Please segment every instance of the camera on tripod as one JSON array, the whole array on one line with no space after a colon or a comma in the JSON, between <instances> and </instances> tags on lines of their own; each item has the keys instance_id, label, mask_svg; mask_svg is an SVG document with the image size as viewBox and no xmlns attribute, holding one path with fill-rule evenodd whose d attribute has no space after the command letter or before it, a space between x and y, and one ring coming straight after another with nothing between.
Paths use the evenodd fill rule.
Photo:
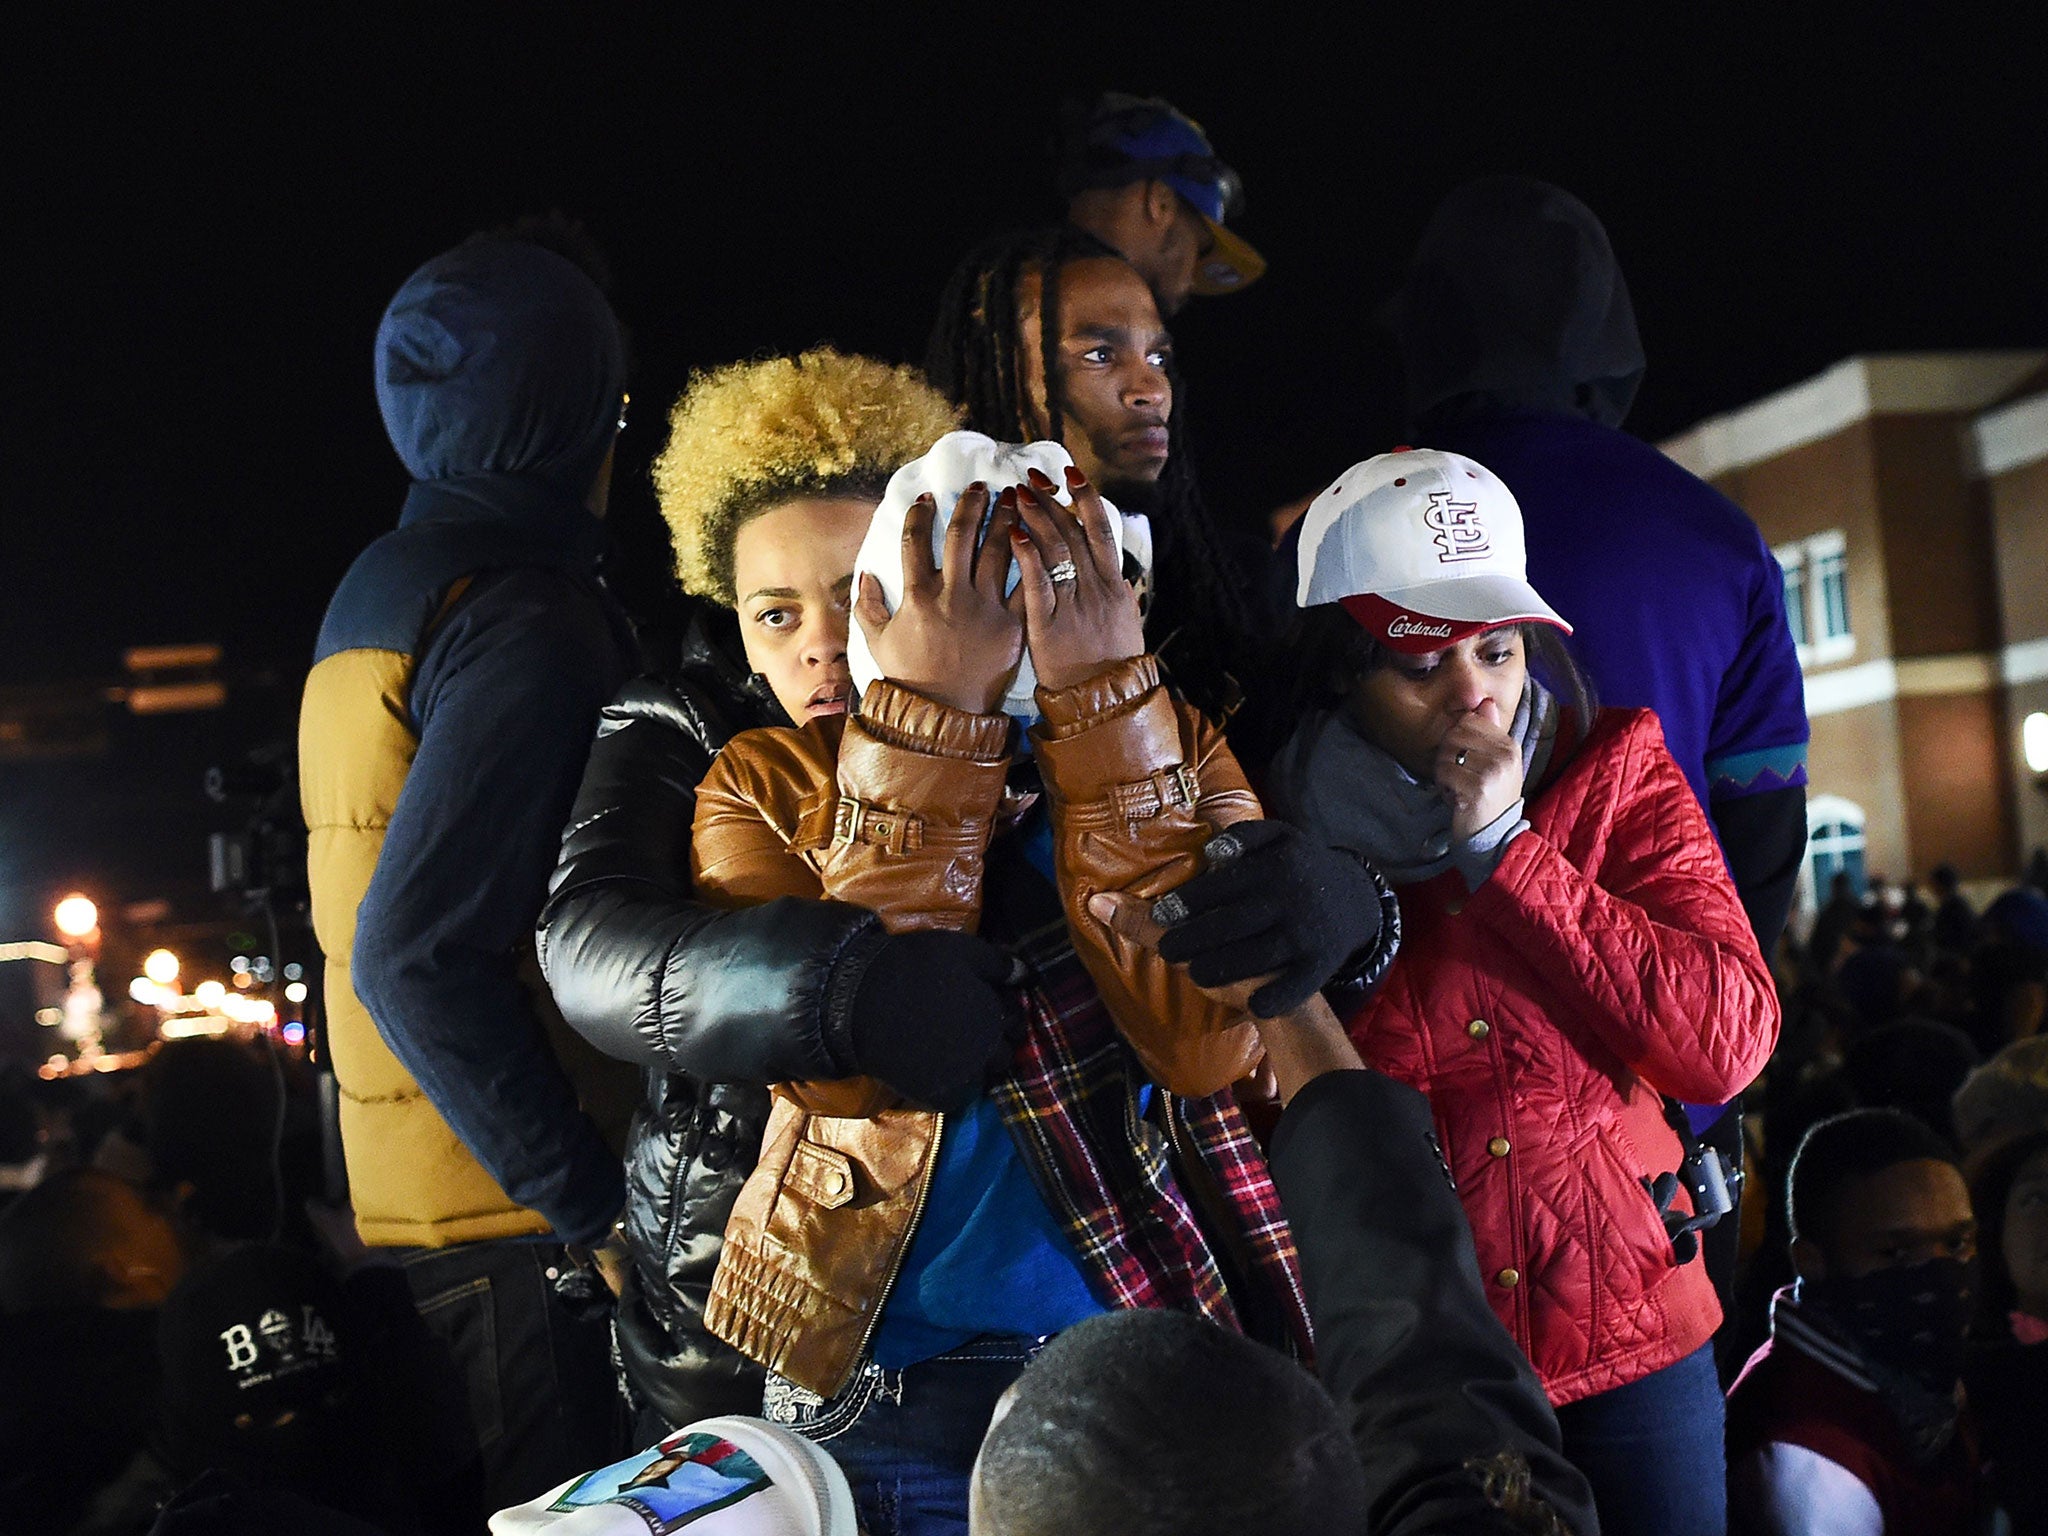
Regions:
<instances>
[{"instance_id":1,"label":"camera on tripod","mask_svg":"<svg viewBox=\"0 0 2048 1536\"><path fill-rule=\"evenodd\" d=\"M214 892L239 896L253 904L266 904L279 913L303 914L310 898L306 869L307 833L298 799L295 752L289 742L272 742L252 750L238 760L209 768L204 779L207 796L220 806L246 808L246 818L236 830L213 833L209 839L209 884Z\"/></svg>"}]
</instances>

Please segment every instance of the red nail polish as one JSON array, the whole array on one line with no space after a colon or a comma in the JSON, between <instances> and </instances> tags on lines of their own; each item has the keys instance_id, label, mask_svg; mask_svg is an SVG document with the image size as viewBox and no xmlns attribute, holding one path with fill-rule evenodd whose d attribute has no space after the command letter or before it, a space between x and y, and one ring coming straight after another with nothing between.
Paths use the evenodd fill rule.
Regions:
<instances>
[{"instance_id":1,"label":"red nail polish","mask_svg":"<svg viewBox=\"0 0 2048 1536\"><path fill-rule=\"evenodd\" d=\"M1051 478L1035 467L1028 469L1028 478L1033 487L1053 488L1054 484Z\"/></svg>"},{"instance_id":2,"label":"red nail polish","mask_svg":"<svg viewBox=\"0 0 2048 1536\"><path fill-rule=\"evenodd\" d=\"M1065 469L1065 477L1069 487L1078 488L1087 485L1086 477L1076 466L1069 464Z\"/></svg>"}]
</instances>

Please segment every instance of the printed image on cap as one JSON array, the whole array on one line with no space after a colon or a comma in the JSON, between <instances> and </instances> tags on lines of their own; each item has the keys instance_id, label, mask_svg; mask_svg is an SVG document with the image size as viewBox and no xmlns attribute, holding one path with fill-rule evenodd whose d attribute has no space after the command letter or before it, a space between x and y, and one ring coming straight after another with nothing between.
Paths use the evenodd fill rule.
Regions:
<instances>
[{"instance_id":1,"label":"printed image on cap","mask_svg":"<svg viewBox=\"0 0 2048 1536\"><path fill-rule=\"evenodd\" d=\"M1526 546L1520 508L1504 483L1488 469L1465 456L1437 450L1403 449L1355 464L1313 502L1302 520L1296 605L1305 608L1337 602L1382 645L1413 655L1444 648L1482 630L1508 623L1539 622L1570 633L1572 628L1541 598L1527 580Z\"/></svg>"},{"instance_id":2,"label":"printed image on cap","mask_svg":"<svg viewBox=\"0 0 2048 1536\"><path fill-rule=\"evenodd\" d=\"M857 1529L850 1488L843 1473L822 1449L785 1429L758 1418L726 1416L689 1424L635 1455L572 1480L533 1501L493 1515L489 1529L498 1536L545 1530L557 1536L754 1536L854 1536Z\"/></svg>"},{"instance_id":3,"label":"printed image on cap","mask_svg":"<svg viewBox=\"0 0 2048 1536\"><path fill-rule=\"evenodd\" d=\"M875 576L889 611L895 613L903 598L902 536L909 508L921 495L931 494L937 506L932 531L934 563L942 557L945 530L960 496L976 481L988 486L991 502L1005 488L1026 483L1027 471L1036 469L1054 482L1054 500L1064 506L1072 504L1063 473L1074 462L1064 446L1056 442L1006 445L977 432L949 432L921 457L899 468L890 480L855 561L855 591L865 573ZM1125 573L1143 596L1154 561L1149 521L1141 515L1121 513L1107 497L1100 498L1125 559ZM1001 711L1027 724L1037 718L1036 675L1027 649L1002 701ZM881 674L858 621L849 632L848 663L856 689L865 691ZM1014 591L1019 575L1013 556L1004 592Z\"/></svg>"}]
</instances>

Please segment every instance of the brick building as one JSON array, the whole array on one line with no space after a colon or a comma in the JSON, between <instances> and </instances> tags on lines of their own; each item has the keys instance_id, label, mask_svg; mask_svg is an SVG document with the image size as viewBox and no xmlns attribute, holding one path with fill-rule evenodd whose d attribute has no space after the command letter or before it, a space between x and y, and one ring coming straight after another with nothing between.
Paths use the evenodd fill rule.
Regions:
<instances>
[{"instance_id":1,"label":"brick building","mask_svg":"<svg viewBox=\"0 0 2048 1536\"><path fill-rule=\"evenodd\" d=\"M1966 880L2010 880L2030 847L2048 842L2048 802L2022 755L2027 716L2048 704L2048 353L1990 352L1859 357L1662 444L1665 453L1740 503L1758 523L1785 572L1788 618L1800 651L1811 729L1808 861L1800 897L1807 908L1835 870L1921 879L1939 862L1953 862ZM2048 712L2035 727L2043 770L2048 770Z\"/></svg>"}]
</instances>

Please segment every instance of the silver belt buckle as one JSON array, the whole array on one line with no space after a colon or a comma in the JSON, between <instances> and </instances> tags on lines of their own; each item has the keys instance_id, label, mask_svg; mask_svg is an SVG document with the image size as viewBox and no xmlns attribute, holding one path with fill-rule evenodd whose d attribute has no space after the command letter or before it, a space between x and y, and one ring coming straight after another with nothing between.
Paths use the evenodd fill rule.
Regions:
<instances>
[{"instance_id":1,"label":"silver belt buckle","mask_svg":"<svg viewBox=\"0 0 2048 1536\"><path fill-rule=\"evenodd\" d=\"M763 1417L774 1423L791 1426L814 1420L826 1399L770 1371L764 1381Z\"/></svg>"}]
</instances>

